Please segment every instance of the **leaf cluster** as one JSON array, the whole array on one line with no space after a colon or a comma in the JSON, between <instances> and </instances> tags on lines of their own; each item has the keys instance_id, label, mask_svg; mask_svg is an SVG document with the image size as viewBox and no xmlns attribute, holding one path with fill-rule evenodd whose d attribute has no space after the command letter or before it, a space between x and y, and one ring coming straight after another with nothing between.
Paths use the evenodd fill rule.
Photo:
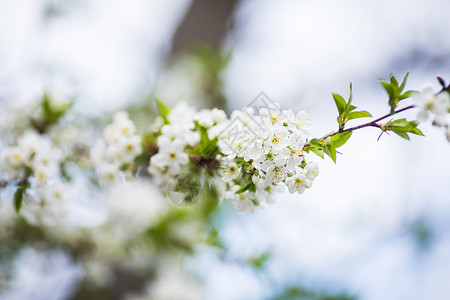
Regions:
<instances>
[{"instance_id":1,"label":"leaf cluster","mask_svg":"<svg viewBox=\"0 0 450 300\"><path fill-rule=\"evenodd\" d=\"M314 139L310 140L308 146L304 148L305 152L309 153L310 151L322 158L324 158L324 154L328 155L336 164L336 156L337 152L336 149L340 147L346 143L352 134L352 131L346 131L344 132L338 133L334 135L328 136L327 138L318 140L319 139Z\"/></svg>"},{"instance_id":2,"label":"leaf cluster","mask_svg":"<svg viewBox=\"0 0 450 300\"><path fill-rule=\"evenodd\" d=\"M392 121L391 121L383 125L383 130L386 131L392 131L398 135L408 140L410 139L408 135L408 133L412 133L418 135L423 136L423 133L417 128L418 124L416 121L408 121L405 119L400 119Z\"/></svg>"},{"instance_id":3,"label":"leaf cluster","mask_svg":"<svg viewBox=\"0 0 450 300\"><path fill-rule=\"evenodd\" d=\"M382 79L379 80L381 84L387 93L389 97L389 105L391 108L391 113L394 113L397 106L400 101L405 99L411 96L415 91L407 91L403 92L409 73L406 73L400 85L397 79L392 75L390 76L390 80L386 80Z\"/></svg>"},{"instance_id":4,"label":"leaf cluster","mask_svg":"<svg viewBox=\"0 0 450 300\"><path fill-rule=\"evenodd\" d=\"M341 95L337 94L332 94L339 114L337 120L339 127L340 132L344 129L345 125L349 120L366 117L373 117L370 113L366 111L354 111L357 107L352 104L352 100L353 96L352 91L352 84L350 84L350 94L348 100L345 100Z\"/></svg>"},{"instance_id":5,"label":"leaf cluster","mask_svg":"<svg viewBox=\"0 0 450 300\"><path fill-rule=\"evenodd\" d=\"M198 123L196 120L194 123L196 128L200 134L200 144L189 152L191 154L195 155L199 155L206 158L215 158L215 156L219 153L218 138L219 137L215 137L212 139L210 139L206 128Z\"/></svg>"},{"instance_id":6,"label":"leaf cluster","mask_svg":"<svg viewBox=\"0 0 450 300\"><path fill-rule=\"evenodd\" d=\"M40 107L41 113L39 118L32 118L31 123L36 130L41 133L45 133L49 126L56 124L66 113L68 109L72 107L74 103L74 101L67 102L67 103L56 106L52 104L52 97L49 93L45 93L42 100Z\"/></svg>"}]
</instances>

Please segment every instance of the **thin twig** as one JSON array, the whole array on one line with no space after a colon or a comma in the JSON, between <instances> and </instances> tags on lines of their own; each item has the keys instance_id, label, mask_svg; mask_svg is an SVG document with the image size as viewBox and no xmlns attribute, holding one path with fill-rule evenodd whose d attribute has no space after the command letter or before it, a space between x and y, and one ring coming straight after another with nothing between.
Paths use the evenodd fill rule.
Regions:
<instances>
[{"instance_id":1,"label":"thin twig","mask_svg":"<svg viewBox=\"0 0 450 300\"><path fill-rule=\"evenodd\" d=\"M382 128L382 126L376 123L387 118L391 116L410 109L416 107L413 105L411 105L395 111L387 114L376 119L370 122L356 126L335 132L326 135L318 139L320 141L338 134L342 133L356 130L367 127L373 127ZM305 144L303 148L310 146L309 142Z\"/></svg>"}]
</instances>

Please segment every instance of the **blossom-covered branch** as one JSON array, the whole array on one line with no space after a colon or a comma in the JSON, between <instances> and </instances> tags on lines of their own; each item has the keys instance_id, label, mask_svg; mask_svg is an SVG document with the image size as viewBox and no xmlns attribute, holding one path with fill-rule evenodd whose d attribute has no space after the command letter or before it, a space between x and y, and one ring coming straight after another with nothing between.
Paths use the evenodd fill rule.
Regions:
<instances>
[{"instance_id":1,"label":"blossom-covered branch","mask_svg":"<svg viewBox=\"0 0 450 300\"><path fill-rule=\"evenodd\" d=\"M101 188L107 188L124 181L131 181L143 177L150 178L173 203L183 206L191 205L199 201L207 190L214 190L220 198L230 200L242 212L253 212L276 201L276 194L286 189L291 193L302 193L312 185L319 172L318 165L307 155L312 152L323 158L325 154L336 161L336 150L348 141L353 131L369 127L379 128L383 132L393 132L404 138L409 139L408 133L423 135L417 126L431 115L434 125L444 128L450 141L449 117L450 97L444 80L438 79L444 88L436 93L428 87L421 92L404 91L407 74L400 84L394 76L380 81L388 96L390 112L369 122L346 128L348 122L360 118L373 117L368 111L358 111L353 102L352 87L348 100L337 94L332 94L338 112L337 121L339 130L327 134L320 138L312 138L308 135L312 125L305 110L295 113L289 109L284 109L263 94L241 110L232 112L228 118L224 111L216 108L198 110L183 102L170 109L163 102L158 101L160 116L156 117L150 130L139 135L134 123L126 112L120 112L114 115L113 122L105 127L102 137L92 144L83 142L82 135L73 134L67 142L67 133L61 133L63 123L67 127L70 117L67 113L73 102L45 95L38 114L25 115L7 130L3 130L2 167L1 178L3 187L11 186L15 191L12 200L16 210L33 223L51 223L56 221L64 212L73 194L70 167L74 165ZM417 120L396 119L380 122L412 108L418 108ZM398 108L407 99L411 101L406 107Z\"/></svg>"}]
</instances>

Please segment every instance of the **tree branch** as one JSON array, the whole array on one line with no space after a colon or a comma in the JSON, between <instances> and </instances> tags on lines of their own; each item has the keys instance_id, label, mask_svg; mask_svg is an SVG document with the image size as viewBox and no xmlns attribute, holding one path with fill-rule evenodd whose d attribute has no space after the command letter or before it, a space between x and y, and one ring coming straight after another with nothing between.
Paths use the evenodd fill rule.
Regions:
<instances>
[{"instance_id":1,"label":"tree branch","mask_svg":"<svg viewBox=\"0 0 450 300\"><path fill-rule=\"evenodd\" d=\"M367 127L376 127L381 129L385 131L382 127L382 125L376 123L387 118L393 115L397 114L415 107L414 105L410 105L401 109L391 112L372 121L367 123L356 126L335 132L326 135L318 139L320 141L338 134L342 133L356 130ZM310 146L309 142L305 144L303 148Z\"/></svg>"}]
</instances>

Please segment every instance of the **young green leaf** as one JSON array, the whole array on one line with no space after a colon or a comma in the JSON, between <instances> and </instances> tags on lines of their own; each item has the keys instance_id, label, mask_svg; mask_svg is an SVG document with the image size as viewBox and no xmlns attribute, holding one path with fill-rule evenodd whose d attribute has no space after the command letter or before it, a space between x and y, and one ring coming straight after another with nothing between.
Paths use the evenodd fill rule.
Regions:
<instances>
[{"instance_id":1,"label":"young green leaf","mask_svg":"<svg viewBox=\"0 0 450 300\"><path fill-rule=\"evenodd\" d=\"M391 121L384 125L385 129L388 130L392 131L402 137L409 140L409 137L407 133L412 133L414 134L423 136L423 133L417 128L418 124L417 122L413 121L408 121L405 119L398 119L400 120Z\"/></svg>"},{"instance_id":2,"label":"young green leaf","mask_svg":"<svg viewBox=\"0 0 450 300\"><path fill-rule=\"evenodd\" d=\"M410 139L407 133L404 131L396 129L392 129L392 131L403 138L406 138L404 139L410 140Z\"/></svg>"},{"instance_id":3,"label":"young green leaf","mask_svg":"<svg viewBox=\"0 0 450 300\"><path fill-rule=\"evenodd\" d=\"M251 178L251 176L246 183L239 189L234 193L238 194L242 193L248 190L253 191L257 190L256 189L256 188Z\"/></svg>"},{"instance_id":4,"label":"young green leaf","mask_svg":"<svg viewBox=\"0 0 450 300\"><path fill-rule=\"evenodd\" d=\"M345 144L352 134L352 131L348 131L346 132L340 133L335 135L331 137L331 142L334 147L334 148L338 148Z\"/></svg>"},{"instance_id":5,"label":"young green leaf","mask_svg":"<svg viewBox=\"0 0 450 300\"><path fill-rule=\"evenodd\" d=\"M352 85L350 82L350 93L348 101L345 101L343 97L337 94L332 94L339 112L339 117L338 115L337 121L339 125L339 131L343 131L345 125L349 120L358 118L367 117L371 117L370 113L365 111L353 112L357 107L351 104L352 103L353 93L352 89Z\"/></svg>"},{"instance_id":6,"label":"young green leaf","mask_svg":"<svg viewBox=\"0 0 450 300\"><path fill-rule=\"evenodd\" d=\"M332 94L333 97L337 108L340 116L344 113L346 106L346 102L343 97L338 94Z\"/></svg>"},{"instance_id":7,"label":"young green leaf","mask_svg":"<svg viewBox=\"0 0 450 300\"><path fill-rule=\"evenodd\" d=\"M324 157L324 152L322 148L311 147L309 150L315 154L323 159Z\"/></svg>"},{"instance_id":8,"label":"young green leaf","mask_svg":"<svg viewBox=\"0 0 450 300\"><path fill-rule=\"evenodd\" d=\"M372 117L372 116L369 112L365 111L359 111L357 112L350 112L347 117L348 119L348 120L360 118L367 117Z\"/></svg>"},{"instance_id":9,"label":"young green leaf","mask_svg":"<svg viewBox=\"0 0 450 300\"><path fill-rule=\"evenodd\" d=\"M320 147L321 147L321 146L318 141L317 139L313 139L309 141L309 144L313 146Z\"/></svg>"},{"instance_id":10,"label":"young green leaf","mask_svg":"<svg viewBox=\"0 0 450 300\"><path fill-rule=\"evenodd\" d=\"M331 137L328 137L325 141L323 149L324 153L327 154L336 164L336 152L335 148L332 144Z\"/></svg>"},{"instance_id":11,"label":"young green leaf","mask_svg":"<svg viewBox=\"0 0 450 300\"><path fill-rule=\"evenodd\" d=\"M210 140L207 131L208 130L197 122L199 121L194 121L195 126L200 133L201 143L204 144L208 143Z\"/></svg>"},{"instance_id":12,"label":"young green leaf","mask_svg":"<svg viewBox=\"0 0 450 300\"><path fill-rule=\"evenodd\" d=\"M395 77L391 75L390 80L392 85L394 86L398 86L398 82Z\"/></svg>"},{"instance_id":13,"label":"young green leaf","mask_svg":"<svg viewBox=\"0 0 450 300\"><path fill-rule=\"evenodd\" d=\"M13 196L15 211L16 209L16 213L19 213L22 206L23 201L25 194L27 190L30 185L27 179L20 181L17 186L17 189Z\"/></svg>"},{"instance_id":14,"label":"young green leaf","mask_svg":"<svg viewBox=\"0 0 450 300\"><path fill-rule=\"evenodd\" d=\"M264 266L271 256L271 252L267 251L265 253L264 251L261 255L254 257L253 257L247 260L248 263L257 269L263 269Z\"/></svg>"},{"instance_id":15,"label":"young green leaf","mask_svg":"<svg viewBox=\"0 0 450 300\"><path fill-rule=\"evenodd\" d=\"M349 113L353 111L353 110L357 108L356 106L350 105L349 105L347 109L348 114Z\"/></svg>"},{"instance_id":16,"label":"young green leaf","mask_svg":"<svg viewBox=\"0 0 450 300\"><path fill-rule=\"evenodd\" d=\"M156 100L157 104L160 114L164 121L164 124L168 124L169 122L167 118L168 114L169 114L170 110L163 102L157 99Z\"/></svg>"},{"instance_id":17,"label":"young green leaf","mask_svg":"<svg viewBox=\"0 0 450 300\"><path fill-rule=\"evenodd\" d=\"M407 72L404 77L402 82L400 86L400 91L404 91L403 90L406 84L407 79L409 75L409 72Z\"/></svg>"},{"instance_id":18,"label":"young green leaf","mask_svg":"<svg viewBox=\"0 0 450 300\"><path fill-rule=\"evenodd\" d=\"M353 96L352 89L352 83L350 83L350 92L349 99L347 104L350 105L352 101Z\"/></svg>"},{"instance_id":19,"label":"young green leaf","mask_svg":"<svg viewBox=\"0 0 450 300\"><path fill-rule=\"evenodd\" d=\"M327 154L336 164L336 152L335 148L331 145L326 145L323 149L325 154Z\"/></svg>"},{"instance_id":20,"label":"young green leaf","mask_svg":"<svg viewBox=\"0 0 450 300\"><path fill-rule=\"evenodd\" d=\"M324 157L323 148L319 143L317 139L313 139L309 141L309 146L305 147L304 151L305 150L308 154L310 151L317 155L323 159Z\"/></svg>"},{"instance_id":21,"label":"young green leaf","mask_svg":"<svg viewBox=\"0 0 450 300\"><path fill-rule=\"evenodd\" d=\"M395 110L397 106L400 101L407 98L411 96L412 91L403 92L409 73L406 73L404 77L400 86L399 85L397 79L392 74L390 77L390 81L385 81L387 80L380 79L380 82L387 93L389 97L389 101L388 102L391 108L391 112L392 114Z\"/></svg>"},{"instance_id":22,"label":"young green leaf","mask_svg":"<svg viewBox=\"0 0 450 300\"><path fill-rule=\"evenodd\" d=\"M404 92L404 93L400 95L400 100L402 100L410 97L415 93L417 92L415 91L408 91Z\"/></svg>"},{"instance_id":23,"label":"young green leaf","mask_svg":"<svg viewBox=\"0 0 450 300\"><path fill-rule=\"evenodd\" d=\"M380 82L387 93L390 99L395 97L394 89L393 88L390 82L389 82L385 80L380 80Z\"/></svg>"},{"instance_id":24,"label":"young green leaf","mask_svg":"<svg viewBox=\"0 0 450 300\"><path fill-rule=\"evenodd\" d=\"M17 214L18 212L19 214L22 205L24 193L23 189L20 187L18 187L18 188L14 194L13 198L14 200L14 206Z\"/></svg>"}]
</instances>

